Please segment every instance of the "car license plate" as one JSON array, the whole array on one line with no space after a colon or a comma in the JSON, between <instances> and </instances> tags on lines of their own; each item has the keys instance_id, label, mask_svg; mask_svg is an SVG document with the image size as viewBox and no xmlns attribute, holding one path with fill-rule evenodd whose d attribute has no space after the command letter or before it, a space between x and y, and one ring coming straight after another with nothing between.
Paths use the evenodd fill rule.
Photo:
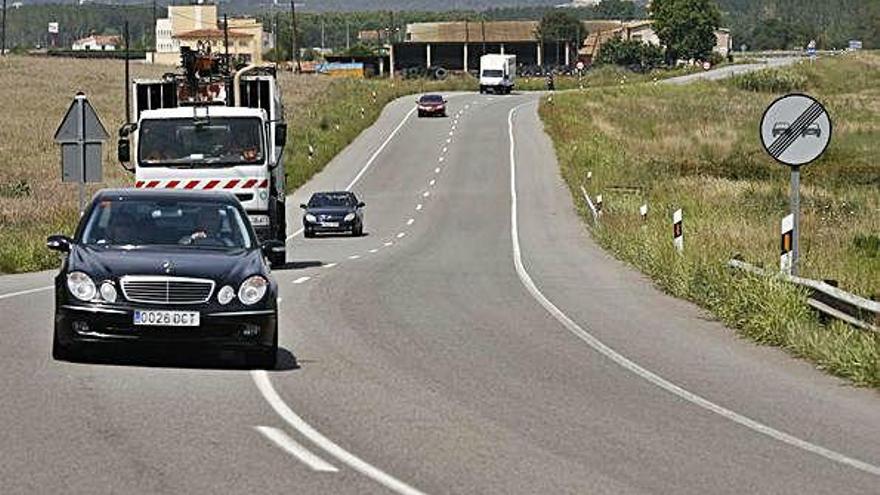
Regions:
<instances>
[{"instance_id":1,"label":"car license plate","mask_svg":"<svg viewBox=\"0 0 880 495\"><path fill-rule=\"evenodd\" d=\"M248 217L252 225L256 227L257 226L263 227L264 226L268 226L270 223L269 217L266 215L249 215Z\"/></svg>"},{"instance_id":2,"label":"car license plate","mask_svg":"<svg viewBox=\"0 0 880 495\"><path fill-rule=\"evenodd\" d=\"M337 222L323 222L320 224L324 227L328 227L335 228L339 227L339 223Z\"/></svg>"},{"instance_id":3,"label":"car license plate","mask_svg":"<svg viewBox=\"0 0 880 495\"><path fill-rule=\"evenodd\" d=\"M200 323L200 312L182 311L154 310L134 310L134 324L145 326L165 326L188 327L197 327Z\"/></svg>"}]
</instances>

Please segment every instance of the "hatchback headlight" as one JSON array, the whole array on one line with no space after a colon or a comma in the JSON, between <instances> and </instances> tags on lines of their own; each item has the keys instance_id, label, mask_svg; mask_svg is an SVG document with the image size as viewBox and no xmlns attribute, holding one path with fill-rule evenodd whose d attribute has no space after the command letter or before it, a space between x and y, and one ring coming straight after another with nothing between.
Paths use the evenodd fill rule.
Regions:
<instances>
[{"instance_id":1,"label":"hatchback headlight","mask_svg":"<svg viewBox=\"0 0 880 495\"><path fill-rule=\"evenodd\" d=\"M93 280L85 273L77 271L78 272L72 272L67 275L67 286L71 294L78 299L87 302L94 300L97 294L97 289Z\"/></svg>"},{"instance_id":2,"label":"hatchback headlight","mask_svg":"<svg viewBox=\"0 0 880 495\"><path fill-rule=\"evenodd\" d=\"M318 222L317 221L316 217L312 214L306 214L305 217L306 221L314 223L314 222Z\"/></svg>"},{"instance_id":3,"label":"hatchback headlight","mask_svg":"<svg viewBox=\"0 0 880 495\"><path fill-rule=\"evenodd\" d=\"M344 221L349 222L354 220L356 215L354 214L356 213L349 213L344 217Z\"/></svg>"},{"instance_id":4,"label":"hatchback headlight","mask_svg":"<svg viewBox=\"0 0 880 495\"><path fill-rule=\"evenodd\" d=\"M260 301L265 294L268 288L268 282L263 276L255 275L245 280L241 285L238 292L238 296L241 302L246 305L252 305Z\"/></svg>"},{"instance_id":5,"label":"hatchback headlight","mask_svg":"<svg viewBox=\"0 0 880 495\"><path fill-rule=\"evenodd\" d=\"M221 288L221 289L218 293L218 301L221 305L225 305L232 301L235 297L235 291L232 287L227 285Z\"/></svg>"},{"instance_id":6,"label":"hatchback headlight","mask_svg":"<svg viewBox=\"0 0 880 495\"><path fill-rule=\"evenodd\" d=\"M106 302L111 303L115 303L118 296L117 291L113 283L109 281L105 281L101 286L99 291L102 299Z\"/></svg>"}]
</instances>

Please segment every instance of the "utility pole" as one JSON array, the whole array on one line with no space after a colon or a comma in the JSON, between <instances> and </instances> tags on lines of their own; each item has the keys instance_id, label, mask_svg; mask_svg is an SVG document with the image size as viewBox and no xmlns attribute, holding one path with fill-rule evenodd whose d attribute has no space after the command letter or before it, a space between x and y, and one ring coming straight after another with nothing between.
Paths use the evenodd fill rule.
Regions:
<instances>
[{"instance_id":1,"label":"utility pole","mask_svg":"<svg viewBox=\"0 0 880 495\"><path fill-rule=\"evenodd\" d=\"M296 68L296 72L299 73L301 72L301 68L297 37L296 9L295 11L295 0L291 0L291 13L292 35L292 57L295 62Z\"/></svg>"},{"instance_id":2,"label":"utility pole","mask_svg":"<svg viewBox=\"0 0 880 495\"><path fill-rule=\"evenodd\" d=\"M278 32L278 13L273 11L273 60L275 64L276 71L277 71L279 55Z\"/></svg>"},{"instance_id":3,"label":"utility pole","mask_svg":"<svg viewBox=\"0 0 880 495\"><path fill-rule=\"evenodd\" d=\"M321 47L323 51L325 48L325 19L323 13L321 16Z\"/></svg>"},{"instance_id":4,"label":"utility pole","mask_svg":"<svg viewBox=\"0 0 880 495\"><path fill-rule=\"evenodd\" d=\"M389 11L390 21L389 39L389 43L392 44L397 41L395 30L394 11Z\"/></svg>"},{"instance_id":5,"label":"utility pole","mask_svg":"<svg viewBox=\"0 0 880 495\"><path fill-rule=\"evenodd\" d=\"M3 0L2 3L3 10L2 13L2 37L0 37L0 56L5 56L6 52L6 39L7 29L6 24L7 4L7 0Z\"/></svg>"},{"instance_id":6,"label":"utility pole","mask_svg":"<svg viewBox=\"0 0 880 495\"><path fill-rule=\"evenodd\" d=\"M225 56L225 61L226 65L227 75L231 73L231 67L229 49L229 41L228 22L228 18L226 14L224 14L223 21L224 40Z\"/></svg>"},{"instance_id":7,"label":"utility pole","mask_svg":"<svg viewBox=\"0 0 880 495\"><path fill-rule=\"evenodd\" d=\"M153 40L154 50L156 50L157 40L157 34L156 30L157 20L157 0L153 0L152 5L152 34L151 39Z\"/></svg>"},{"instance_id":8,"label":"utility pole","mask_svg":"<svg viewBox=\"0 0 880 495\"><path fill-rule=\"evenodd\" d=\"M351 47L350 42L350 24L348 19L346 17L346 50L350 50Z\"/></svg>"}]
</instances>

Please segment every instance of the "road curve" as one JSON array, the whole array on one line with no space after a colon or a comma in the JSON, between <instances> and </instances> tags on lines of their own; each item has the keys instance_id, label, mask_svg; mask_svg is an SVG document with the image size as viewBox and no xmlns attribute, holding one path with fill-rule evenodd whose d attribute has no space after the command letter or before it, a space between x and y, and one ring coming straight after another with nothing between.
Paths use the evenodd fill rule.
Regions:
<instances>
[{"instance_id":1,"label":"road curve","mask_svg":"<svg viewBox=\"0 0 880 495\"><path fill-rule=\"evenodd\" d=\"M0 369L1 483L4 493L63 492L179 493L183 492L350 493L876 493L880 474L880 399L874 391L854 389L781 352L747 343L691 305L662 294L638 273L605 255L589 238L560 177L552 147L537 118L535 95L489 96L457 94L450 97L450 118L418 119L411 114L412 97L391 103L377 122L290 199L290 212L314 190L352 188L367 204L365 237L290 238L292 266L275 272L281 288L281 369L265 373L215 365L212 360L154 357L82 365L50 361L52 294L40 290L51 275L44 273L0 278Z\"/></svg>"}]
</instances>

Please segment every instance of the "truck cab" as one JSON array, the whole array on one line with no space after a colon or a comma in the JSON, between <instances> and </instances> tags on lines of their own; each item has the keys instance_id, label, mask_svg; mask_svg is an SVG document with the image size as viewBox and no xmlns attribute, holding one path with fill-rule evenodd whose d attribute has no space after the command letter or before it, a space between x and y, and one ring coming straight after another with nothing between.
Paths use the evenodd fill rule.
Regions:
<instances>
[{"instance_id":1,"label":"truck cab","mask_svg":"<svg viewBox=\"0 0 880 495\"><path fill-rule=\"evenodd\" d=\"M170 74L160 80L134 81L132 85L132 110L135 121L120 128L119 159L135 176L135 187L140 189L213 190L231 192L239 199L261 241L270 240L286 241L285 176L283 158L287 130L273 67L250 66L230 74L214 71L199 73L192 70L181 76ZM269 256L269 261L276 266L285 264L287 252L279 246Z\"/></svg>"},{"instance_id":2,"label":"truck cab","mask_svg":"<svg viewBox=\"0 0 880 495\"><path fill-rule=\"evenodd\" d=\"M491 92L499 94L510 94L515 87L516 67L516 55L494 54L487 54L480 57L480 74L479 81L481 94Z\"/></svg>"}]
</instances>

